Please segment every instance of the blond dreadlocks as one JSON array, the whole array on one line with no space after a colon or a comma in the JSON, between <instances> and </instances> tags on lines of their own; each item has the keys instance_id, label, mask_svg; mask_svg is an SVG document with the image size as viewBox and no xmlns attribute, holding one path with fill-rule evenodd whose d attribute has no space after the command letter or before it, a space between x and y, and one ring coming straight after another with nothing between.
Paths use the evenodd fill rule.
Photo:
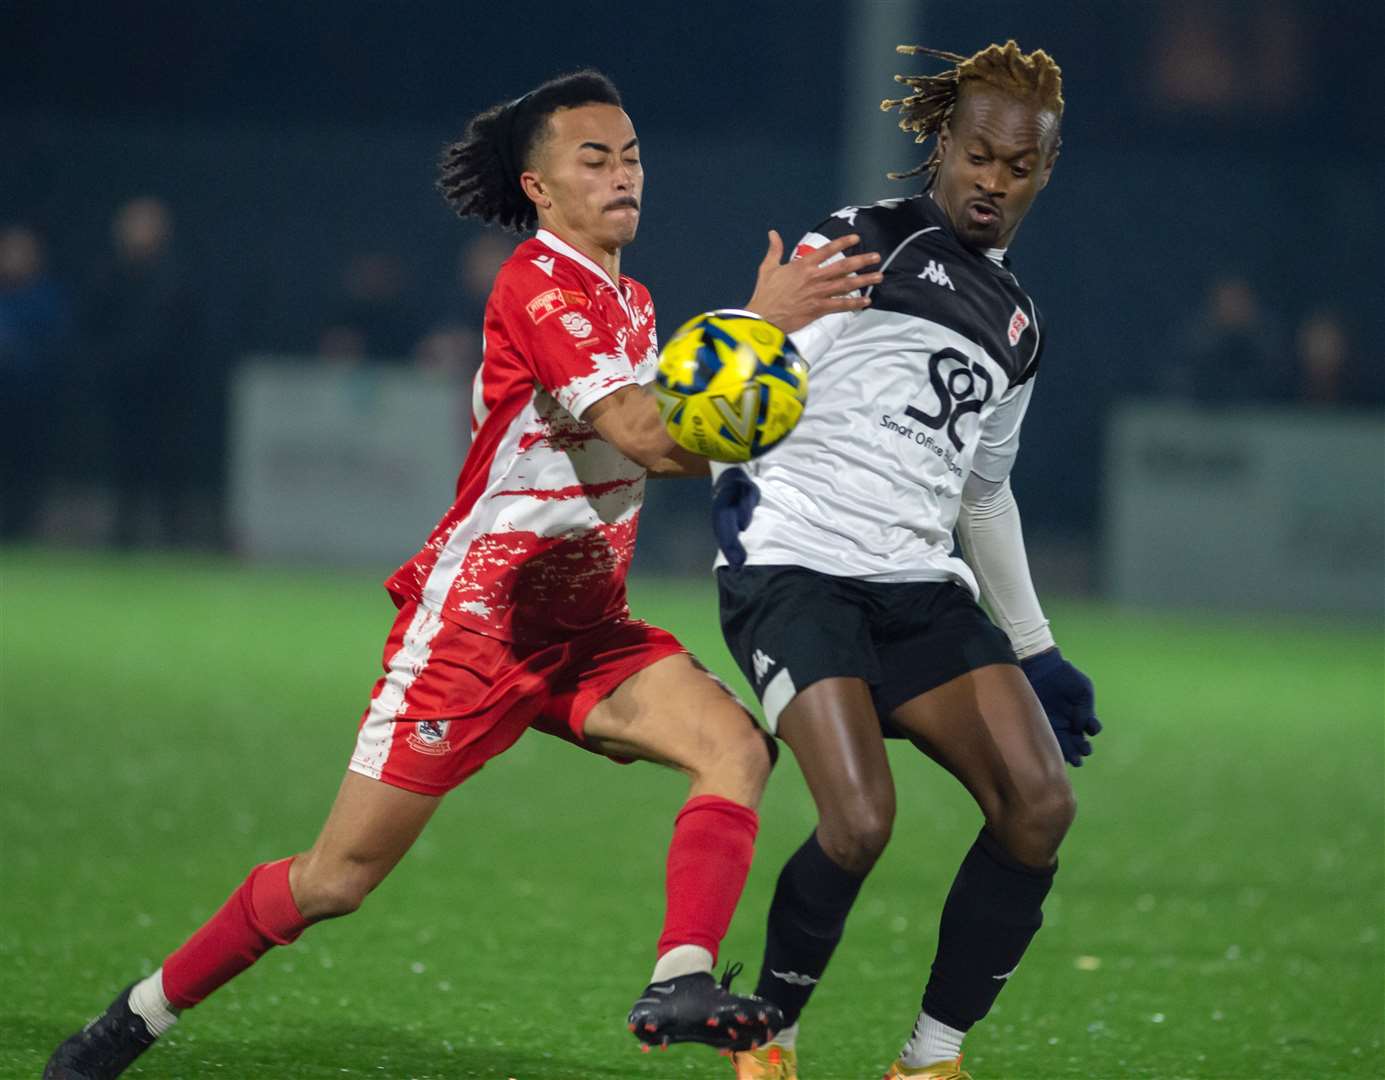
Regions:
<instances>
[{"instance_id":1,"label":"blond dreadlocks","mask_svg":"<svg viewBox=\"0 0 1385 1080\"><path fill-rule=\"evenodd\" d=\"M1025 55L1013 38L1002 46L993 44L969 57L916 45L899 45L896 52L908 55L923 54L954 65L951 69L935 75L896 75L894 80L911 88L913 93L901 99L885 99L881 104L882 111L900 107L899 125L902 130L916 132L915 143L922 143L939 132L952 117L964 83L979 83L999 90L1017 99L1055 113L1060 121L1064 107L1060 68L1042 48ZM932 177L941 161L941 147L935 143L930 157L907 172L886 174L892 179L906 179L926 172Z\"/></svg>"}]
</instances>

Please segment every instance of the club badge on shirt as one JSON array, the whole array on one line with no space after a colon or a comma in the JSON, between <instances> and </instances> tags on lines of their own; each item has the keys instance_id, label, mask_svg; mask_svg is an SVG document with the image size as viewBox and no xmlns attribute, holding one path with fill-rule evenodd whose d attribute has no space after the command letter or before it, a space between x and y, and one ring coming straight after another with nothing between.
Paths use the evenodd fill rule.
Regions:
<instances>
[{"instance_id":1,"label":"club badge on shirt","mask_svg":"<svg viewBox=\"0 0 1385 1080\"><path fill-rule=\"evenodd\" d=\"M575 338L581 340L589 337L593 331L592 323L580 313L568 311L560 315L560 321L566 330Z\"/></svg>"}]
</instances>

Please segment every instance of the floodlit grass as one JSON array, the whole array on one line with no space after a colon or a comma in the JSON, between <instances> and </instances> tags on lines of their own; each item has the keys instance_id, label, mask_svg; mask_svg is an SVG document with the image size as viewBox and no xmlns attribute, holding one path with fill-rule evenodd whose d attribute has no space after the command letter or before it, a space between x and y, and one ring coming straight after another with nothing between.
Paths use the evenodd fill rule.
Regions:
<instances>
[{"instance_id":1,"label":"floodlit grass","mask_svg":"<svg viewBox=\"0 0 1385 1080\"><path fill-rule=\"evenodd\" d=\"M1378 1077L1385 1074L1385 649L1379 628L1326 621L1156 616L1082 605L1052 611L1065 651L1094 677L1106 729L1089 764L1074 774L1081 807L1039 937L990 1018L968 1038L967 1064L979 1078ZM372 575L251 569L215 560L109 558L10 551L1 553L0 756L0 1076L36 1077L51 1047L206 918L251 866L309 845L344 769L393 609ZM641 1056L622 1019L646 979L662 914L662 860L683 782L651 766L620 767L534 734L451 796L410 856L356 916L312 929L200 1006L129 1074L150 1077L466 1077L531 1080L729 1076L725 1062L700 1046ZM900 807L893 843L865 888L834 963L803 1021L803 1080L862 1080L880 1075L909 1031L932 950L940 902L979 821L959 786L906 746L892 748ZM788 756L769 785L755 869L723 954L757 968L764 914L779 866L813 825L811 802ZM710 585L641 582L631 591L637 612L676 631L714 668L743 688L719 640Z\"/></svg>"}]
</instances>

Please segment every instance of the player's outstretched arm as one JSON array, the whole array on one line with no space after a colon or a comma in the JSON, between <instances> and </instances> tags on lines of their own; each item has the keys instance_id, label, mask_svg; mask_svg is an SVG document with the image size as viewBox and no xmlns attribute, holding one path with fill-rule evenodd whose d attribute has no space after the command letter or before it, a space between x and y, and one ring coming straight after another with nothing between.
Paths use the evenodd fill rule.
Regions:
<instances>
[{"instance_id":1,"label":"player's outstretched arm","mask_svg":"<svg viewBox=\"0 0 1385 1080\"><path fill-rule=\"evenodd\" d=\"M844 257L842 253L861 241L857 234L848 234L786 263L782 262L783 242L776 230L769 230L767 252L758 269L755 291L745 308L777 326L786 333L793 333L819 318L833 313L857 311L869 306L871 300L860 292L882 281L882 275L870 268L879 263L880 255L873 252Z\"/></svg>"},{"instance_id":2,"label":"player's outstretched arm","mask_svg":"<svg viewBox=\"0 0 1385 1080\"><path fill-rule=\"evenodd\" d=\"M1050 722L1065 760L1077 767L1092 751L1090 737L1102 730L1094 712L1094 691L1091 681L1059 652L1038 601L1027 561L1018 507L1008 481L990 482L973 473L966 483L957 528L967 560L977 577L990 612L1012 642L1023 669Z\"/></svg>"},{"instance_id":3,"label":"player's outstretched arm","mask_svg":"<svg viewBox=\"0 0 1385 1080\"><path fill-rule=\"evenodd\" d=\"M707 459L691 453L678 446L667 432L653 397L641 387L626 385L592 404L583 415L583 419L594 427L599 435L629 458L647 469L653 477L708 476L709 466Z\"/></svg>"}]
</instances>

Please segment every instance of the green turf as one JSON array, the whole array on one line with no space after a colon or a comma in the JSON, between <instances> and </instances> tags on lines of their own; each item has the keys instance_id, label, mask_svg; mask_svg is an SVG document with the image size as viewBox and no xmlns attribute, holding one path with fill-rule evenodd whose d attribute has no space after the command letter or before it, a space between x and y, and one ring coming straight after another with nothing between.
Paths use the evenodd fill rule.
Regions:
<instances>
[{"instance_id":1,"label":"green turf","mask_svg":"<svg viewBox=\"0 0 1385 1080\"><path fill-rule=\"evenodd\" d=\"M1380 629L1321 621L1154 616L1075 604L1052 612L1066 651L1094 676L1107 732L1076 779L1081 808L1039 938L990 1018L968 1038L967 1061L979 1079L1073 1077L1378 1077L1385 1074L1385 692ZM308 845L343 769L393 608L370 574L254 570L212 560L130 560L8 551L3 556L0 796L0 1077L36 1077L50 1047L194 929L253 864ZM648 765L620 768L538 735L528 737L449 799L414 851L357 916L315 928L293 947L278 951L195 1011L129 1075L190 1078L469 1077L557 1080L727 1076L725 1062L699 1047L642 1057L621 1022L647 974L661 916L661 864L681 781ZM902 746L893 751L900 809L893 843L869 881L800 1037L805 1080L867 1080L884 1072L914 1018L942 898L978 823L967 797L933 766ZM764 910L778 867L814 819L795 765L786 759L769 785L756 866L724 952L757 968ZM731 675L707 586L643 583L632 590L637 611L679 632L714 668Z\"/></svg>"}]
</instances>

